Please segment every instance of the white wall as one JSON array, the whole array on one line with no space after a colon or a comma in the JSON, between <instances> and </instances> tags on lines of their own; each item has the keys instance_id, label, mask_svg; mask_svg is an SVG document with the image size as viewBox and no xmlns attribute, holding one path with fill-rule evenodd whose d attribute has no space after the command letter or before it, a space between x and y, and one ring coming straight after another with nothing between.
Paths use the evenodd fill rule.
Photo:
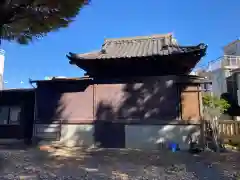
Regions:
<instances>
[{"instance_id":1,"label":"white wall","mask_svg":"<svg viewBox=\"0 0 240 180\"><path fill-rule=\"evenodd\" d=\"M189 136L191 135L196 138L201 136L200 135L200 125L127 125L125 126L126 140L126 148L143 149L158 150L162 148L162 144L168 144L169 142L173 142L178 143L181 150L188 150L189 148Z\"/></svg>"},{"instance_id":2,"label":"white wall","mask_svg":"<svg viewBox=\"0 0 240 180\"><path fill-rule=\"evenodd\" d=\"M43 141L39 142L42 144L46 144L50 143L59 144L70 147L79 146L90 147L94 146L94 126L92 125L77 125L71 124L67 125L51 124L36 124L35 127L34 136L42 139L43 137ZM56 137L60 135L60 137L59 141L52 141L52 142L48 140L50 134Z\"/></svg>"},{"instance_id":3,"label":"white wall","mask_svg":"<svg viewBox=\"0 0 240 180\"><path fill-rule=\"evenodd\" d=\"M227 86L226 79L230 74L228 69L217 69L211 72L212 86L212 90L214 94L215 95L219 97L222 95L220 94L227 92Z\"/></svg>"}]
</instances>

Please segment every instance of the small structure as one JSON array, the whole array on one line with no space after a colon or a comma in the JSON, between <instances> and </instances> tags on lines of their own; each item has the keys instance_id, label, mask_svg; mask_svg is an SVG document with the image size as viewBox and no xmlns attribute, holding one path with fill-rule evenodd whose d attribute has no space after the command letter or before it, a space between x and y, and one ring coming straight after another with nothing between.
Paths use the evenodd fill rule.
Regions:
<instances>
[{"instance_id":1,"label":"small structure","mask_svg":"<svg viewBox=\"0 0 240 180\"><path fill-rule=\"evenodd\" d=\"M38 84L36 89L35 130L35 136L44 140L49 140L71 146L84 146L99 145L103 147L114 148L144 148L157 149L162 142L173 141L179 143L181 150L188 147L188 137L195 133L199 133L201 121L201 96L200 89L201 79L195 76L188 75L196 64L206 52L206 45L202 44L195 46L179 46L170 33L165 35L115 39L106 39L102 47L99 51L82 54L77 54L71 53L67 56L70 60L70 63L76 65L86 71L86 77L69 79L67 78L57 78L50 80L32 81Z\"/></svg>"},{"instance_id":2,"label":"small structure","mask_svg":"<svg viewBox=\"0 0 240 180\"><path fill-rule=\"evenodd\" d=\"M6 89L0 91L0 139L31 139L32 137L33 126L34 112L34 89Z\"/></svg>"}]
</instances>

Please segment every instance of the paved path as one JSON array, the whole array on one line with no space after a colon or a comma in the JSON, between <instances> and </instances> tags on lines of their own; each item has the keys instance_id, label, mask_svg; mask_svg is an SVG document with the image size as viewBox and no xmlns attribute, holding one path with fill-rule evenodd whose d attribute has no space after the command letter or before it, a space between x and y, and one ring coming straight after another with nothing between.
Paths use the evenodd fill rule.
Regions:
<instances>
[{"instance_id":1,"label":"paved path","mask_svg":"<svg viewBox=\"0 0 240 180\"><path fill-rule=\"evenodd\" d=\"M58 150L58 152L44 152L34 149L23 150L15 149L2 149L0 152L0 179L17 179L21 178L25 180L32 180L45 179L49 180L54 179L76 179L95 179L99 180L104 179L117 179L125 180L132 179L137 180L150 179L171 180L210 180L217 179L215 180L236 179L233 176L236 170L231 168L231 164L228 168L210 162L208 156L195 157L187 153L177 153L173 154L169 152L147 152L128 150L109 150L87 151L77 150L79 151ZM213 160L216 162L217 158Z\"/></svg>"}]
</instances>

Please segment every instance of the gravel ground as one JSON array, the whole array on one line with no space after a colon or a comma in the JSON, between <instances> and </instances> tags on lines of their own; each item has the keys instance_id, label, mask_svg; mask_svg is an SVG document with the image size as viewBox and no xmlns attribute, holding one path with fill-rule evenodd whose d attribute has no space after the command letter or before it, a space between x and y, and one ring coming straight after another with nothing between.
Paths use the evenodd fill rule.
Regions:
<instances>
[{"instance_id":1,"label":"gravel ground","mask_svg":"<svg viewBox=\"0 0 240 180\"><path fill-rule=\"evenodd\" d=\"M54 179L76 179L95 179L99 180L104 179L116 179L129 180L127 179L141 180L145 179L152 180L182 180L180 179L188 180L212 180L237 179L234 175L239 170L236 164L237 160L236 156L240 158L238 153L232 153L228 155L222 156L211 153L203 153L199 156L194 156L185 152L172 153L170 152L146 152L134 150L93 150L89 151L83 150L56 150L48 152L39 150L35 148L29 149L0 149L0 180L11 179L17 179L32 180L45 179L49 180Z\"/></svg>"}]
</instances>

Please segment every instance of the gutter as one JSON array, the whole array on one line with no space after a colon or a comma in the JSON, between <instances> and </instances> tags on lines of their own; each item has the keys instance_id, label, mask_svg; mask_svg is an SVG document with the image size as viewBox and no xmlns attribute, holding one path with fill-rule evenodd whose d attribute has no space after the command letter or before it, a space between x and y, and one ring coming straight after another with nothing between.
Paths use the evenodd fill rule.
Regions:
<instances>
[{"instance_id":1,"label":"gutter","mask_svg":"<svg viewBox=\"0 0 240 180\"><path fill-rule=\"evenodd\" d=\"M33 80L29 79L29 83L33 86L32 84L40 82L50 82L48 83L53 82L61 82L74 81L78 81L89 80L93 80L93 78L88 76L83 76L85 77L75 78L54 78L46 80Z\"/></svg>"}]
</instances>

